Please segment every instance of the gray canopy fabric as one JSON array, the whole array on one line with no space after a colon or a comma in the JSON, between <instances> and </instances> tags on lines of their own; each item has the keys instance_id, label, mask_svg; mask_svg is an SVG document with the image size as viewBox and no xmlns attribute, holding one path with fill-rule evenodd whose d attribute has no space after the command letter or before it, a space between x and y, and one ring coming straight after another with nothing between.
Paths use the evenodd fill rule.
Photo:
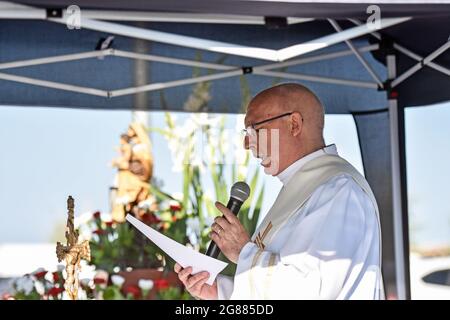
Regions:
<instances>
[{"instance_id":1,"label":"gray canopy fabric","mask_svg":"<svg viewBox=\"0 0 450 320\"><path fill-rule=\"evenodd\" d=\"M392 24L378 31L367 30L363 33L336 42L336 34L343 36L365 28L367 3L363 1L340 1L334 4L318 1L246 1L242 0L186 1L78 1L84 15L89 17L81 22L82 28L72 30L58 20L59 10L71 5L70 1L49 1L29 0L20 2L34 7L8 5L0 14L0 45L0 105L11 105L98 109L153 110L242 113L248 96L281 81L294 81L308 86L319 95L328 114L353 114L357 127L365 174L374 191L380 208L383 237L383 269L387 293L402 298L409 298L408 228L404 126L404 107L431 104L450 100L450 57L448 53L450 28L450 5L422 1L406 4L401 1L380 4L382 20ZM285 59L279 53L287 51L300 53ZM231 54L240 46L246 47L244 54ZM197 99L185 101L195 89ZM291 51L283 49L295 46ZM402 20L396 17L411 17Z\"/></svg>"},{"instance_id":2,"label":"gray canopy fabric","mask_svg":"<svg viewBox=\"0 0 450 320\"><path fill-rule=\"evenodd\" d=\"M38 21L0 21L1 26L0 42L6 44L1 47L2 62L22 60L94 51L98 42L109 35L85 29L77 30L68 30L64 25ZM144 28L206 39L211 39L232 43L244 43L249 46L255 46L267 48L280 48L327 35L333 32L331 25L325 21L295 25L286 30L268 30L263 26L218 25L206 24L174 24L160 23L144 24ZM101 60L96 58L0 70L10 74L105 90L126 88L135 86L134 65L135 59L108 56ZM15 82L3 82L0 88L1 103L13 105L17 104L100 109L135 109L133 95L128 95L110 98L31 85L19 85ZM322 99L328 113L347 113L354 111L370 110L385 107L385 94L379 91L345 85L339 86L308 81L304 83L313 89ZM369 82L371 78L362 65L355 62L355 58L351 53L346 56L330 60L324 60L275 70L307 75L339 78ZM244 66L261 66L273 63L259 60L157 43L152 43L146 48L152 55L217 63L239 69ZM240 75L235 76L211 82L211 98L207 105L191 111L220 112L242 112L243 82L239 81ZM162 83L173 80L190 78L197 72L201 75L224 72L163 63L152 62L146 65L149 83ZM195 85L189 85L163 89L167 104L161 105L161 91L147 91L145 107L152 110L166 109L181 111L186 109L184 103ZM245 79L253 94L283 79L252 74L246 74ZM130 52L135 51L136 41L122 37L115 37L113 44L114 49ZM374 59L370 52L363 52L364 57L374 66L380 77L386 77L385 67ZM320 51L321 54L349 50L343 43ZM365 39L359 39L353 43L358 47L367 47L370 43Z\"/></svg>"}]
</instances>

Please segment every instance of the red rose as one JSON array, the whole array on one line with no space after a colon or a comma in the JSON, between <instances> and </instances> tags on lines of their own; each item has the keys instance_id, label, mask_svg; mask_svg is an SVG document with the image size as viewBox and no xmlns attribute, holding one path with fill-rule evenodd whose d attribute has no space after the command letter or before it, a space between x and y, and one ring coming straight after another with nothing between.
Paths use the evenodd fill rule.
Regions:
<instances>
[{"instance_id":1,"label":"red rose","mask_svg":"<svg viewBox=\"0 0 450 320\"><path fill-rule=\"evenodd\" d=\"M182 207L180 203L176 201L170 201L170 210L173 211L180 211Z\"/></svg>"},{"instance_id":2,"label":"red rose","mask_svg":"<svg viewBox=\"0 0 450 320\"><path fill-rule=\"evenodd\" d=\"M94 234L101 235L105 234L105 231L101 229L96 229L98 230L93 231Z\"/></svg>"},{"instance_id":3,"label":"red rose","mask_svg":"<svg viewBox=\"0 0 450 320\"><path fill-rule=\"evenodd\" d=\"M156 224L160 222L161 220L155 215L151 213L145 213L142 217L142 219L145 223L150 224Z\"/></svg>"},{"instance_id":4,"label":"red rose","mask_svg":"<svg viewBox=\"0 0 450 320\"><path fill-rule=\"evenodd\" d=\"M34 273L34 275L37 279L41 279L44 278L48 271L44 270L42 271L41 271Z\"/></svg>"},{"instance_id":5,"label":"red rose","mask_svg":"<svg viewBox=\"0 0 450 320\"><path fill-rule=\"evenodd\" d=\"M154 281L154 285L157 290L160 290L169 288L169 282L165 279L158 279Z\"/></svg>"},{"instance_id":6,"label":"red rose","mask_svg":"<svg viewBox=\"0 0 450 320\"><path fill-rule=\"evenodd\" d=\"M64 290L63 288L53 287L48 291L48 295L54 297L63 292Z\"/></svg>"},{"instance_id":7,"label":"red rose","mask_svg":"<svg viewBox=\"0 0 450 320\"><path fill-rule=\"evenodd\" d=\"M107 227L112 227L113 226L115 222L113 221L109 221L105 223Z\"/></svg>"},{"instance_id":8,"label":"red rose","mask_svg":"<svg viewBox=\"0 0 450 320\"><path fill-rule=\"evenodd\" d=\"M102 284L106 283L106 280L103 278L95 278L93 280L95 285L96 284Z\"/></svg>"},{"instance_id":9,"label":"red rose","mask_svg":"<svg viewBox=\"0 0 450 320\"><path fill-rule=\"evenodd\" d=\"M125 295L131 294L132 295L134 299L139 299L140 295L141 295L141 291L139 287L135 285L129 285L123 289Z\"/></svg>"},{"instance_id":10,"label":"red rose","mask_svg":"<svg viewBox=\"0 0 450 320\"><path fill-rule=\"evenodd\" d=\"M53 280L55 283L59 281L60 279L60 277L59 272L54 272L52 273L53 277Z\"/></svg>"},{"instance_id":11,"label":"red rose","mask_svg":"<svg viewBox=\"0 0 450 320\"><path fill-rule=\"evenodd\" d=\"M93 217L96 219L100 219L100 217L101 213L98 211L97 211L93 213Z\"/></svg>"}]
</instances>

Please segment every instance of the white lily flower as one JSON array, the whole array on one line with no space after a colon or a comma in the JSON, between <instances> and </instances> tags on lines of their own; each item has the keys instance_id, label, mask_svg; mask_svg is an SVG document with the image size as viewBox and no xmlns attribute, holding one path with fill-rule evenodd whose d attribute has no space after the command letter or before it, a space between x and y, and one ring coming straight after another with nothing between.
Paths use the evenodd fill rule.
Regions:
<instances>
[{"instance_id":1,"label":"white lily flower","mask_svg":"<svg viewBox=\"0 0 450 320\"><path fill-rule=\"evenodd\" d=\"M168 200L163 200L159 205L160 212L161 211L165 211L169 209L170 208L170 204Z\"/></svg>"},{"instance_id":2,"label":"white lily flower","mask_svg":"<svg viewBox=\"0 0 450 320\"><path fill-rule=\"evenodd\" d=\"M174 192L172 195L173 198L181 202L182 201L184 196L183 193L179 192Z\"/></svg>"},{"instance_id":3,"label":"white lily flower","mask_svg":"<svg viewBox=\"0 0 450 320\"><path fill-rule=\"evenodd\" d=\"M34 282L31 276L29 275L25 275L17 280L16 282L16 286L17 290L23 292L27 295L30 294L34 287Z\"/></svg>"},{"instance_id":4,"label":"white lily flower","mask_svg":"<svg viewBox=\"0 0 450 320\"><path fill-rule=\"evenodd\" d=\"M214 222L214 217L210 216L206 216L204 220L206 226L210 227Z\"/></svg>"},{"instance_id":5,"label":"white lily flower","mask_svg":"<svg viewBox=\"0 0 450 320\"><path fill-rule=\"evenodd\" d=\"M181 204L176 200L169 200L169 206L178 206Z\"/></svg>"},{"instance_id":6,"label":"white lily flower","mask_svg":"<svg viewBox=\"0 0 450 320\"><path fill-rule=\"evenodd\" d=\"M92 286L92 282L91 279L87 278L83 278L79 280L81 281L80 282L83 286L90 287Z\"/></svg>"},{"instance_id":7,"label":"white lily flower","mask_svg":"<svg viewBox=\"0 0 450 320\"><path fill-rule=\"evenodd\" d=\"M192 159L191 164L193 166L199 167L200 173L204 173L206 169L204 164L203 161L199 155L196 155L194 159Z\"/></svg>"},{"instance_id":8,"label":"white lily flower","mask_svg":"<svg viewBox=\"0 0 450 320\"><path fill-rule=\"evenodd\" d=\"M138 285L141 290L151 290L153 288L154 284L154 282L150 279L141 279L138 281Z\"/></svg>"},{"instance_id":9,"label":"white lily flower","mask_svg":"<svg viewBox=\"0 0 450 320\"><path fill-rule=\"evenodd\" d=\"M208 189L204 191L203 196L204 198L209 199L213 199L213 197L212 193L210 189Z\"/></svg>"},{"instance_id":10,"label":"white lily flower","mask_svg":"<svg viewBox=\"0 0 450 320\"><path fill-rule=\"evenodd\" d=\"M36 281L34 284L34 286L36 290L39 295L44 295L45 293L45 288L44 284L39 281Z\"/></svg>"},{"instance_id":11,"label":"white lily flower","mask_svg":"<svg viewBox=\"0 0 450 320\"><path fill-rule=\"evenodd\" d=\"M246 177L248 173L248 168L245 166L240 165L239 167L238 165L238 175L244 177Z\"/></svg>"},{"instance_id":12,"label":"white lily flower","mask_svg":"<svg viewBox=\"0 0 450 320\"><path fill-rule=\"evenodd\" d=\"M112 275L111 278L112 283L120 288L120 286L121 288L124 282L125 282L125 278L119 275Z\"/></svg>"},{"instance_id":13,"label":"white lily flower","mask_svg":"<svg viewBox=\"0 0 450 320\"><path fill-rule=\"evenodd\" d=\"M118 233L112 233L114 234L109 234L107 235L108 239L109 242L113 242L114 240L118 239Z\"/></svg>"},{"instance_id":14,"label":"white lily flower","mask_svg":"<svg viewBox=\"0 0 450 320\"><path fill-rule=\"evenodd\" d=\"M208 144L216 149L220 142L220 140L219 133L217 129L213 128L215 129L212 129L208 130Z\"/></svg>"},{"instance_id":15,"label":"white lily flower","mask_svg":"<svg viewBox=\"0 0 450 320\"><path fill-rule=\"evenodd\" d=\"M230 143L228 137L229 139L229 135L225 132L221 135L220 140L221 146L223 151L222 152L226 154L230 147Z\"/></svg>"},{"instance_id":16,"label":"white lily flower","mask_svg":"<svg viewBox=\"0 0 450 320\"><path fill-rule=\"evenodd\" d=\"M191 217L186 220L187 232L189 234L201 235L200 234L200 222L198 217Z\"/></svg>"},{"instance_id":17,"label":"white lily flower","mask_svg":"<svg viewBox=\"0 0 450 320\"><path fill-rule=\"evenodd\" d=\"M192 117L190 118L188 118L184 124L180 133L180 137L185 139L195 132L198 128L199 127L196 123Z\"/></svg>"},{"instance_id":18,"label":"white lily flower","mask_svg":"<svg viewBox=\"0 0 450 320\"><path fill-rule=\"evenodd\" d=\"M143 209L149 209L154 202L155 199L153 197L149 197L148 199L141 201L138 203L138 208Z\"/></svg>"}]
</instances>

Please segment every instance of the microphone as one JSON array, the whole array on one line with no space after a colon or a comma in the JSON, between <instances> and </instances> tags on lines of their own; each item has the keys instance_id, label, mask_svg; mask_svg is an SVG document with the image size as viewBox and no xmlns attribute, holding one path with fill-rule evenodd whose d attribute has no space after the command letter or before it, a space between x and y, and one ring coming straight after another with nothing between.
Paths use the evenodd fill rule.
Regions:
<instances>
[{"instance_id":1,"label":"microphone","mask_svg":"<svg viewBox=\"0 0 450 320\"><path fill-rule=\"evenodd\" d=\"M231 187L230 198L228 202L227 207L233 214L237 216L240 209L242 205L248 198L250 194L250 188L247 183L241 181L237 182ZM217 258L220 252L220 249L214 241L211 242L207 250L206 255L215 258Z\"/></svg>"}]
</instances>

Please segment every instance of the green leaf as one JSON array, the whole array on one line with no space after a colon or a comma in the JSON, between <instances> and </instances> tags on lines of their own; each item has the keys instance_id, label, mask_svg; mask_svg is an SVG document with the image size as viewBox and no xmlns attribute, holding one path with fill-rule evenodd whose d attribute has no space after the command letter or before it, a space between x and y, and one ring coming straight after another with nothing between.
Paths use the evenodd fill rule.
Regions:
<instances>
[{"instance_id":1,"label":"green leaf","mask_svg":"<svg viewBox=\"0 0 450 320\"><path fill-rule=\"evenodd\" d=\"M115 286L110 286L106 288L103 293L103 298L106 300L123 300L124 298L124 297L121 293L119 288Z\"/></svg>"},{"instance_id":2,"label":"green leaf","mask_svg":"<svg viewBox=\"0 0 450 320\"><path fill-rule=\"evenodd\" d=\"M165 120L168 127L172 130L175 128L175 124L174 121L169 112L165 112Z\"/></svg>"}]
</instances>

